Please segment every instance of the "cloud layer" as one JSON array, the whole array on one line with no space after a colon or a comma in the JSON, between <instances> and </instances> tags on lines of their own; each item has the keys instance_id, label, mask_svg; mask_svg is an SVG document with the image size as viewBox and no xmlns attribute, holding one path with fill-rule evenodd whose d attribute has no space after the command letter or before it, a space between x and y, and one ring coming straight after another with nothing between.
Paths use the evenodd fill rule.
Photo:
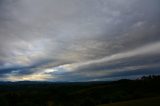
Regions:
<instances>
[{"instance_id":1,"label":"cloud layer","mask_svg":"<svg viewBox=\"0 0 160 106\"><path fill-rule=\"evenodd\" d=\"M36 80L59 81L79 81L102 80L112 80L122 78L134 78L138 76L150 74L159 74L160 64L160 22L159 23L160 15L160 0L134 0L130 1L126 0L44 0L1 0L0 3L0 80L9 80L13 81L22 80Z\"/></svg>"}]
</instances>

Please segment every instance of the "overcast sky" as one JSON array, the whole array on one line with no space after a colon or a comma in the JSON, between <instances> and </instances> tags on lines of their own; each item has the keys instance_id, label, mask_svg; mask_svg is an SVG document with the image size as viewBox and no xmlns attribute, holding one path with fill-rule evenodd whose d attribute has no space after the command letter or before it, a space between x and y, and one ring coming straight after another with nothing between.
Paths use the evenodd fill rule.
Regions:
<instances>
[{"instance_id":1,"label":"overcast sky","mask_svg":"<svg viewBox=\"0 0 160 106\"><path fill-rule=\"evenodd\" d=\"M135 78L143 75L156 74L160 74L160 0L0 0L0 81L19 81L23 80L44 81L89 81L110 80L114 80L124 78Z\"/></svg>"}]
</instances>

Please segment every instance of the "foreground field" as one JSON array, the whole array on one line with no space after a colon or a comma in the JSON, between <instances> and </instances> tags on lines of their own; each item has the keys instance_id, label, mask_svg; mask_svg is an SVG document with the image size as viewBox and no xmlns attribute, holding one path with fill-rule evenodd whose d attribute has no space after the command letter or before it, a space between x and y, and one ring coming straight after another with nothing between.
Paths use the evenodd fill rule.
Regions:
<instances>
[{"instance_id":1,"label":"foreground field","mask_svg":"<svg viewBox=\"0 0 160 106\"><path fill-rule=\"evenodd\" d=\"M141 79L131 80L124 79L122 80L106 82L83 82L65 83L43 82L30 82L26 81L18 82L0 82L0 106L95 106L103 104L110 104L112 105L105 105L108 106L159 106L160 96L160 76L150 76L146 77L142 77ZM143 98L151 98L151 99L144 99L143 101ZM124 101L130 101L132 102L122 102ZM153 100L152 97L159 97L159 98L153 98ZM111 104L112 103L117 103L115 104ZM137 100L135 101L131 101L133 100Z\"/></svg>"},{"instance_id":2,"label":"foreground field","mask_svg":"<svg viewBox=\"0 0 160 106\"><path fill-rule=\"evenodd\" d=\"M137 100L133 100L124 102L114 103L108 104L104 105L106 104L102 105L98 105L101 106L160 106L160 97L155 97L151 98Z\"/></svg>"}]
</instances>

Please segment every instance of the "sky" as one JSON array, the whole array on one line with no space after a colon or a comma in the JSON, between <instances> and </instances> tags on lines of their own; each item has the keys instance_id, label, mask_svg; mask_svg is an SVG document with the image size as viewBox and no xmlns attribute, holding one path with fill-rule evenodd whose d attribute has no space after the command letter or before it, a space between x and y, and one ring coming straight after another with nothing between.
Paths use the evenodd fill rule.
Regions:
<instances>
[{"instance_id":1,"label":"sky","mask_svg":"<svg viewBox=\"0 0 160 106\"><path fill-rule=\"evenodd\" d=\"M114 80L126 78L136 78L143 75L160 74L160 0L0 0L0 81L21 81L25 80L34 81L65 81L69 82L84 81L91 81Z\"/></svg>"}]
</instances>

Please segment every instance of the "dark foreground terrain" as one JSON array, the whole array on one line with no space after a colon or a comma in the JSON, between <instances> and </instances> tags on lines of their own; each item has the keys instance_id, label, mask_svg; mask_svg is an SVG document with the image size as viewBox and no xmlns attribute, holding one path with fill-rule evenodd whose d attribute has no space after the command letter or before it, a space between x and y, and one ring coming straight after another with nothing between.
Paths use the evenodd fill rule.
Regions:
<instances>
[{"instance_id":1,"label":"dark foreground terrain","mask_svg":"<svg viewBox=\"0 0 160 106\"><path fill-rule=\"evenodd\" d=\"M160 106L160 97L154 97L150 98L147 98L143 99L133 100L122 102L114 103L99 105L100 106Z\"/></svg>"},{"instance_id":2,"label":"dark foreground terrain","mask_svg":"<svg viewBox=\"0 0 160 106\"><path fill-rule=\"evenodd\" d=\"M138 106L143 106L143 104L154 103L155 103L154 106L159 106L160 100L160 76L150 76L146 77L142 77L141 79L135 80L122 80L110 82L95 82L63 83L40 82L31 82L27 81L19 82L0 82L0 106L98 106L131 106L136 104ZM101 104L106 104L104 105Z\"/></svg>"}]
</instances>

